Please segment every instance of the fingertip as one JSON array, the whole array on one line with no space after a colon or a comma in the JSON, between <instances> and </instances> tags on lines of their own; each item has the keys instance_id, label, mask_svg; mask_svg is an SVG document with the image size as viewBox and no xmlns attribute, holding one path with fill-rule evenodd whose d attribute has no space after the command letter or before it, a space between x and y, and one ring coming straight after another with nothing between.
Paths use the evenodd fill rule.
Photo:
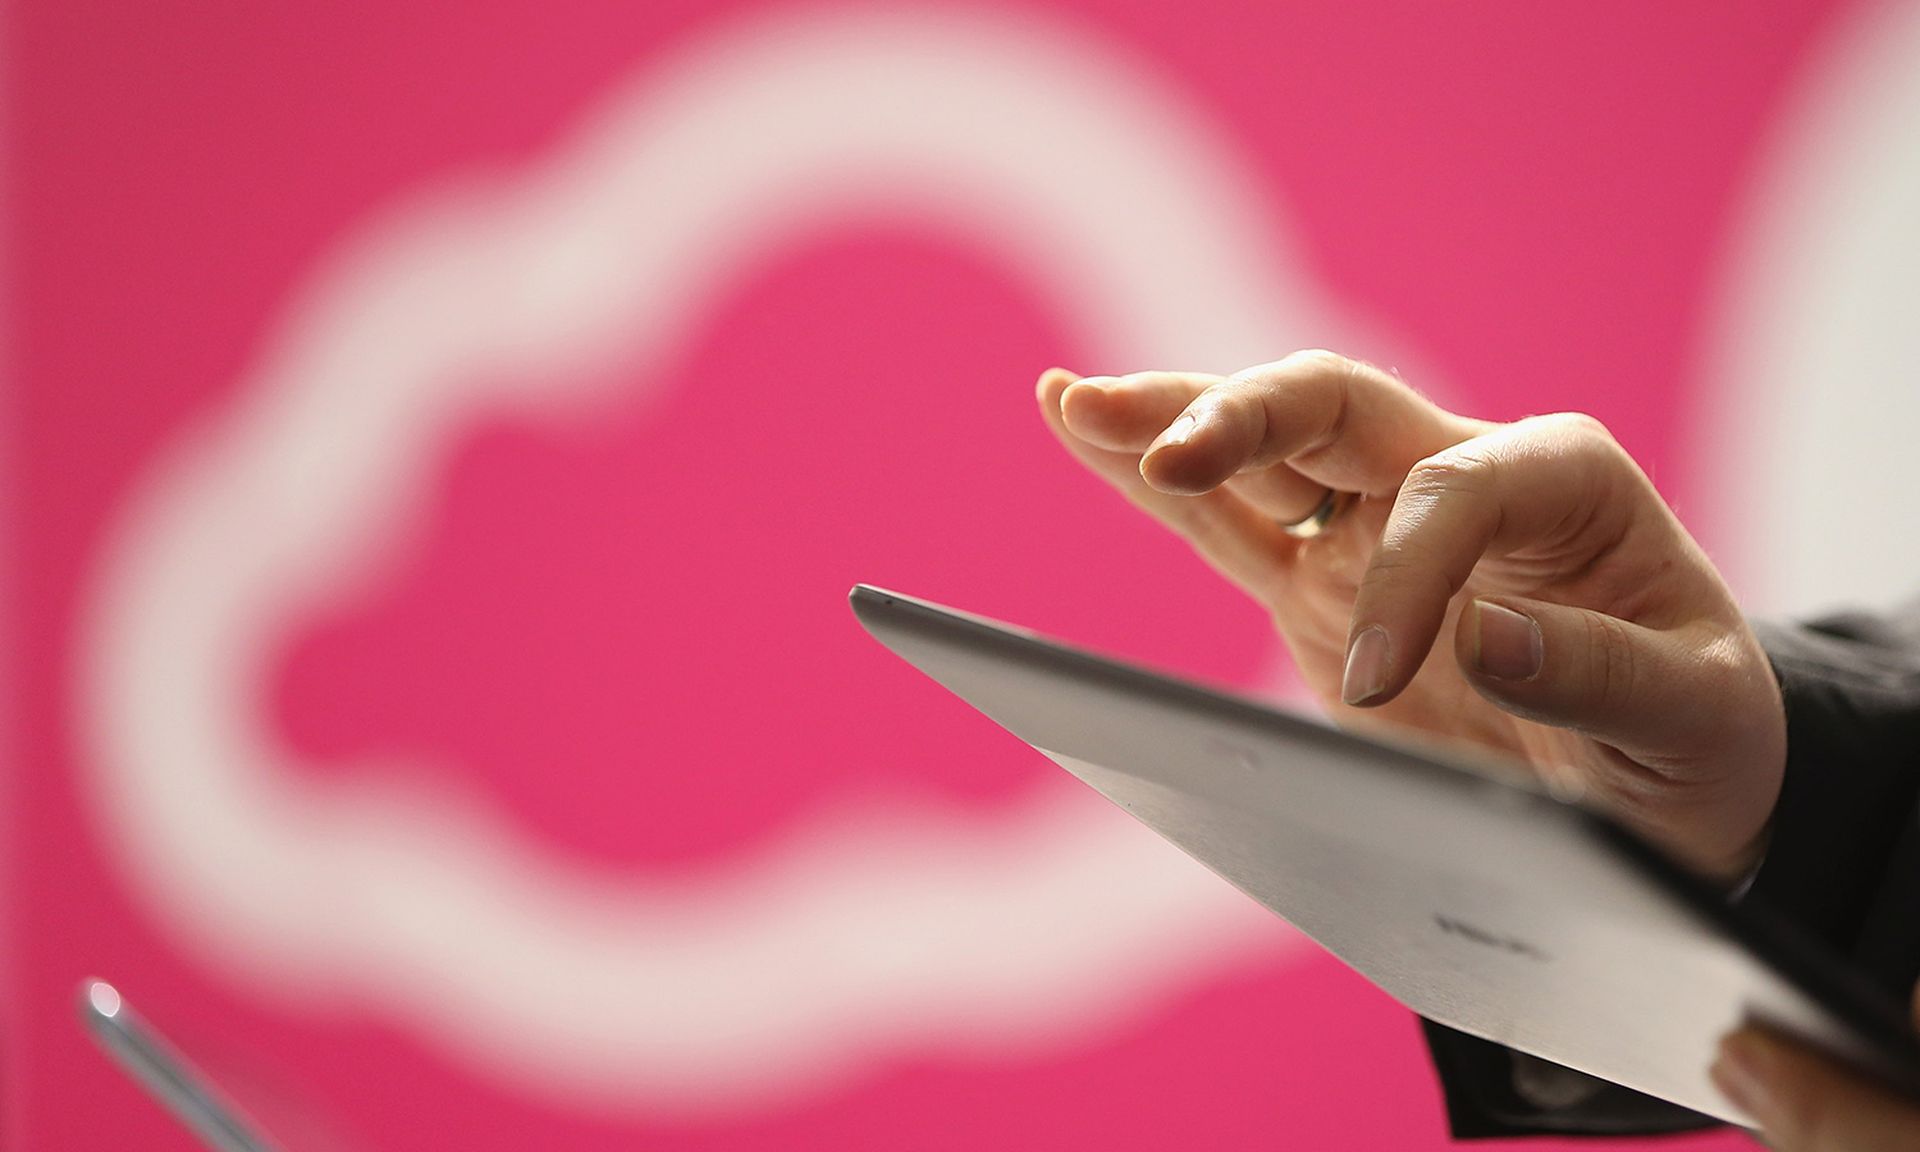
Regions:
<instances>
[{"instance_id":1,"label":"fingertip","mask_svg":"<svg viewBox=\"0 0 1920 1152\"><path fill-rule=\"evenodd\" d=\"M1085 438L1097 434L1106 426L1110 394L1104 378L1090 377L1075 377L1058 393L1061 415L1068 429Z\"/></svg>"},{"instance_id":2,"label":"fingertip","mask_svg":"<svg viewBox=\"0 0 1920 1152\"><path fill-rule=\"evenodd\" d=\"M1211 447L1206 441L1201 423L1191 411L1182 414L1160 433L1142 456L1141 473L1144 480L1157 490L1173 495L1198 495L1215 489L1224 479L1211 455Z\"/></svg>"},{"instance_id":3,"label":"fingertip","mask_svg":"<svg viewBox=\"0 0 1920 1152\"><path fill-rule=\"evenodd\" d=\"M1763 1042L1763 1034L1751 1024L1742 1024L1721 1036L1717 1045L1718 1053L1724 1056L1732 1050L1743 1049L1755 1043Z\"/></svg>"},{"instance_id":4,"label":"fingertip","mask_svg":"<svg viewBox=\"0 0 1920 1152\"><path fill-rule=\"evenodd\" d=\"M1063 392L1082 377L1067 369L1056 366L1047 369L1039 375L1036 385L1036 396L1042 404L1050 406L1057 405Z\"/></svg>"},{"instance_id":5,"label":"fingertip","mask_svg":"<svg viewBox=\"0 0 1920 1152\"><path fill-rule=\"evenodd\" d=\"M1376 624L1362 629L1350 641L1343 671L1341 690L1342 702L1352 707L1376 707L1390 700L1393 694L1389 689L1392 666L1391 641L1384 626Z\"/></svg>"},{"instance_id":6,"label":"fingertip","mask_svg":"<svg viewBox=\"0 0 1920 1152\"><path fill-rule=\"evenodd\" d=\"M1175 495L1190 494L1179 482L1178 472L1169 465L1171 454L1166 449L1155 447L1143 454L1140 461L1139 471L1146 483L1155 490Z\"/></svg>"},{"instance_id":7,"label":"fingertip","mask_svg":"<svg viewBox=\"0 0 1920 1152\"><path fill-rule=\"evenodd\" d=\"M1787 1054L1783 1046L1762 1030L1748 1024L1723 1037L1719 1043L1715 1058L1708 1070L1710 1079L1722 1094L1768 1132L1777 1132L1786 1120L1782 1078L1782 1057Z\"/></svg>"},{"instance_id":8,"label":"fingertip","mask_svg":"<svg viewBox=\"0 0 1920 1152\"><path fill-rule=\"evenodd\" d=\"M1198 454L1182 446L1155 447L1142 457L1140 468L1142 477L1148 485L1161 492L1171 495L1198 496L1213 490L1220 485L1203 466L1204 461L1196 459Z\"/></svg>"},{"instance_id":9,"label":"fingertip","mask_svg":"<svg viewBox=\"0 0 1920 1152\"><path fill-rule=\"evenodd\" d=\"M1461 631L1467 634L1467 671L1474 676L1493 682L1495 686L1530 683L1540 677L1545 661L1544 636L1539 622L1520 608L1477 597L1470 604Z\"/></svg>"},{"instance_id":10,"label":"fingertip","mask_svg":"<svg viewBox=\"0 0 1920 1152\"><path fill-rule=\"evenodd\" d=\"M1395 691L1384 689L1376 693L1360 699L1351 701L1342 700L1343 704L1352 709L1365 711L1376 709L1390 703L1399 694Z\"/></svg>"}]
</instances>

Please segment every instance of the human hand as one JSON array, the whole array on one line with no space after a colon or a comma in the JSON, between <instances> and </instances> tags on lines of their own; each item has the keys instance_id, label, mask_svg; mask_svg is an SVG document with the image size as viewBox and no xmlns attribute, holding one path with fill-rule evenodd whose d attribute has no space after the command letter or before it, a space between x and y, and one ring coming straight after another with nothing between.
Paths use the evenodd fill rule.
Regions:
<instances>
[{"instance_id":1,"label":"human hand","mask_svg":"<svg viewBox=\"0 0 1920 1152\"><path fill-rule=\"evenodd\" d=\"M1725 1038L1710 1075L1725 1096L1759 1122L1764 1141L1781 1152L1887 1152L1920 1149L1920 1103L1895 1095L1827 1058L1763 1028L1747 1026ZM1915 1024L1920 1027L1920 995L1915 997Z\"/></svg>"},{"instance_id":2,"label":"human hand","mask_svg":"<svg viewBox=\"0 0 1920 1152\"><path fill-rule=\"evenodd\" d=\"M1338 722L1376 721L1513 753L1542 773L1572 779L1648 836L1705 873L1731 880L1751 867L1777 796L1785 758L1785 712L1769 664L1724 582L1638 467L1596 421L1577 415L1541 416L1501 426L1445 412L1388 374L1328 352L1305 352L1225 378L1176 371L1083 379L1058 368L1041 376L1037 394L1045 421L1076 458L1187 539L1204 558L1268 609L1308 683ZM1306 518L1332 490L1351 500L1319 537L1298 540L1281 526ZM1439 637L1451 638L1454 660L1432 654Z\"/></svg>"}]
</instances>

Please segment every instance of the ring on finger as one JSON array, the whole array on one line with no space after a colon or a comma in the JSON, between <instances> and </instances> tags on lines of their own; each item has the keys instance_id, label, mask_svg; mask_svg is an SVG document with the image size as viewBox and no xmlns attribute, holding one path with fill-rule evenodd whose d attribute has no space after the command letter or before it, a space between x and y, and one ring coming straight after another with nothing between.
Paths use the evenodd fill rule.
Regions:
<instances>
[{"instance_id":1,"label":"ring on finger","mask_svg":"<svg viewBox=\"0 0 1920 1152\"><path fill-rule=\"evenodd\" d=\"M1327 532L1347 503L1347 494L1330 488L1317 507L1305 517L1297 521L1281 524L1282 529L1289 535L1297 539L1312 539Z\"/></svg>"}]
</instances>

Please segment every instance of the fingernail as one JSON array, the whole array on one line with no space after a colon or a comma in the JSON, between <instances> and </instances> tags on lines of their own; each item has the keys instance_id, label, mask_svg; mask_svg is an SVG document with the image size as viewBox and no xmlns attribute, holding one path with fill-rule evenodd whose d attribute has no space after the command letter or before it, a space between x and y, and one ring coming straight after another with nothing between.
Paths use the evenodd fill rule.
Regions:
<instances>
[{"instance_id":1,"label":"fingernail","mask_svg":"<svg viewBox=\"0 0 1920 1152\"><path fill-rule=\"evenodd\" d=\"M1152 448L1157 449L1186 443L1190 439L1197 427L1197 420L1191 414L1183 414L1174 421L1157 439Z\"/></svg>"},{"instance_id":2,"label":"fingernail","mask_svg":"<svg viewBox=\"0 0 1920 1152\"><path fill-rule=\"evenodd\" d=\"M1358 705L1379 694L1385 686L1388 669L1388 636L1383 626L1375 625L1364 629L1355 639L1349 649L1343 675L1342 698L1347 705Z\"/></svg>"},{"instance_id":3,"label":"fingernail","mask_svg":"<svg viewBox=\"0 0 1920 1152\"><path fill-rule=\"evenodd\" d=\"M1768 1084L1768 1067L1752 1033L1737 1033L1722 1040L1717 1058L1709 1070L1710 1078L1730 1103L1749 1115L1762 1130L1774 1130L1779 1126L1778 1106Z\"/></svg>"},{"instance_id":4,"label":"fingernail","mask_svg":"<svg viewBox=\"0 0 1920 1152\"><path fill-rule=\"evenodd\" d=\"M1493 603L1475 599L1475 663L1479 670L1495 678L1518 681L1532 680L1542 670L1544 653L1543 638L1537 622L1527 615Z\"/></svg>"}]
</instances>

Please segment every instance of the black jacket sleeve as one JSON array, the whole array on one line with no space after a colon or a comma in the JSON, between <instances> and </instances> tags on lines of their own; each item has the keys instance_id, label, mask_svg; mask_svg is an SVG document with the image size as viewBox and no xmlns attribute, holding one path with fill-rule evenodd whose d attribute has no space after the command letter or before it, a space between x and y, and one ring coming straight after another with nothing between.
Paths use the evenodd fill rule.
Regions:
<instances>
[{"instance_id":1,"label":"black jacket sleeve","mask_svg":"<svg viewBox=\"0 0 1920 1152\"><path fill-rule=\"evenodd\" d=\"M1755 625L1781 685L1787 716L1789 757L1772 825L1765 860L1746 898L1772 907L1859 964L1865 974L1905 1001L1920 975L1920 810L1920 599L1889 615L1843 614L1800 625ZM1680 1132L1714 1123L1700 1114L1424 1021L1423 1025L1456 1137Z\"/></svg>"}]
</instances>

